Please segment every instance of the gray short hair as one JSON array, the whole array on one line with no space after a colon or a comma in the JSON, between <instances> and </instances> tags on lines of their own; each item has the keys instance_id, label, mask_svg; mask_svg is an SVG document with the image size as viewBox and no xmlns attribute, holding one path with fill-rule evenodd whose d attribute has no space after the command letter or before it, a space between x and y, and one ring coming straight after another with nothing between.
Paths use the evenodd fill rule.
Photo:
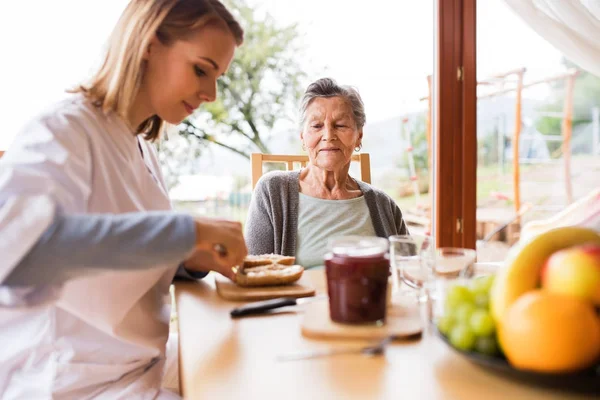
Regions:
<instances>
[{"instance_id":1,"label":"gray short hair","mask_svg":"<svg viewBox=\"0 0 600 400\"><path fill-rule=\"evenodd\" d=\"M364 104L357 89L353 87L344 85L338 85L336 81L330 78L321 78L309 85L306 90L301 100L300 115L300 125L302 129L305 122L307 109L311 103L316 98L342 97L346 99L350 102L353 113L354 120L356 125L359 130L363 128L366 122L366 117L364 108Z\"/></svg>"}]
</instances>

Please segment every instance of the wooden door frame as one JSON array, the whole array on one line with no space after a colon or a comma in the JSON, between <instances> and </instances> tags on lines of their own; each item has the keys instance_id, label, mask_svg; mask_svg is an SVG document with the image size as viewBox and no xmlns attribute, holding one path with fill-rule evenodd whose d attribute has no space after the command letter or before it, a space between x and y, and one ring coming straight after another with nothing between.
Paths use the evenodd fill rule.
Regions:
<instances>
[{"instance_id":1,"label":"wooden door frame","mask_svg":"<svg viewBox=\"0 0 600 400\"><path fill-rule=\"evenodd\" d=\"M434 214L433 219L437 247L458 247L475 248L476 240L476 179L477 157L476 110L477 106L476 89L476 0L436 0L437 41L436 46L436 70L434 88L434 119L435 151L436 159L434 171L435 193Z\"/></svg>"}]
</instances>

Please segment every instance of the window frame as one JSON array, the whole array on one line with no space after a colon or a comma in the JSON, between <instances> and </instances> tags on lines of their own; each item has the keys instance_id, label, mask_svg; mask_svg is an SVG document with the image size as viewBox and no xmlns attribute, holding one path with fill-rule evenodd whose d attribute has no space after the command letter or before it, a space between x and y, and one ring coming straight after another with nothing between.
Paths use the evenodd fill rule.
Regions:
<instances>
[{"instance_id":1,"label":"window frame","mask_svg":"<svg viewBox=\"0 0 600 400\"><path fill-rule=\"evenodd\" d=\"M435 51L434 98L433 104L434 138L433 142L434 166L434 203L432 219L437 247L460 247L476 249L476 187L477 149L476 44L476 0L436 0L435 9L435 25L437 29Z\"/></svg>"}]
</instances>

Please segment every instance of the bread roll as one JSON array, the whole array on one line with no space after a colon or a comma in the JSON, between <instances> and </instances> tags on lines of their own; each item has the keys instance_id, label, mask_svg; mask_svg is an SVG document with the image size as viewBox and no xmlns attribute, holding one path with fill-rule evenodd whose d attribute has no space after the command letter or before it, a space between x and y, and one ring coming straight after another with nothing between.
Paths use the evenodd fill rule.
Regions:
<instances>
[{"instance_id":1,"label":"bread roll","mask_svg":"<svg viewBox=\"0 0 600 400\"><path fill-rule=\"evenodd\" d=\"M265 286L274 286L290 284L301 278L304 269L301 265L294 265L295 257L285 256L274 254L266 254L262 255L248 255L244 261L243 268L237 270L234 282L240 286L248 287Z\"/></svg>"},{"instance_id":2,"label":"bread roll","mask_svg":"<svg viewBox=\"0 0 600 400\"><path fill-rule=\"evenodd\" d=\"M293 265L295 261L295 257L290 256L286 256L275 254L265 254L261 255L248 255L245 259L243 264L244 268L249 268L273 264L289 265Z\"/></svg>"},{"instance_id":3,"label":"bread roll","mask_svg":"<svg viewBox=\"0 0 600 400\"><path fill-rule=\"evenodd\" d=\"M250 268L246 268L236 274L235 281L239 286L249 287L286 285L296 282L302 276L304 269L301 265L291 265L271 264Z\"/></svg>"}]
</instances>

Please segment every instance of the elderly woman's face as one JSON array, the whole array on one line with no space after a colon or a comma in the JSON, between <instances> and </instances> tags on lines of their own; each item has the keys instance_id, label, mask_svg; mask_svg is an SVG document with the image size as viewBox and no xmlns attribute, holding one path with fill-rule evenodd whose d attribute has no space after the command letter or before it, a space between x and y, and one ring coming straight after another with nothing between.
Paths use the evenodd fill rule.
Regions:
<instances>
[{"instance_id":1,"label":"elderly woman's face","mask_svg":"<svg viewBox=\"0 0 600 400\"><path fill-rule=\"evenodd\" d=\"M349 101L341 97L332 97L330 98L315 98L307 108L305 121L301 138L308 153L311 163L327 170L334 170L349 163L354 150L362 141L362 130L358 131L353 115L352 109Z\"/></svg>"}]
</instances>

